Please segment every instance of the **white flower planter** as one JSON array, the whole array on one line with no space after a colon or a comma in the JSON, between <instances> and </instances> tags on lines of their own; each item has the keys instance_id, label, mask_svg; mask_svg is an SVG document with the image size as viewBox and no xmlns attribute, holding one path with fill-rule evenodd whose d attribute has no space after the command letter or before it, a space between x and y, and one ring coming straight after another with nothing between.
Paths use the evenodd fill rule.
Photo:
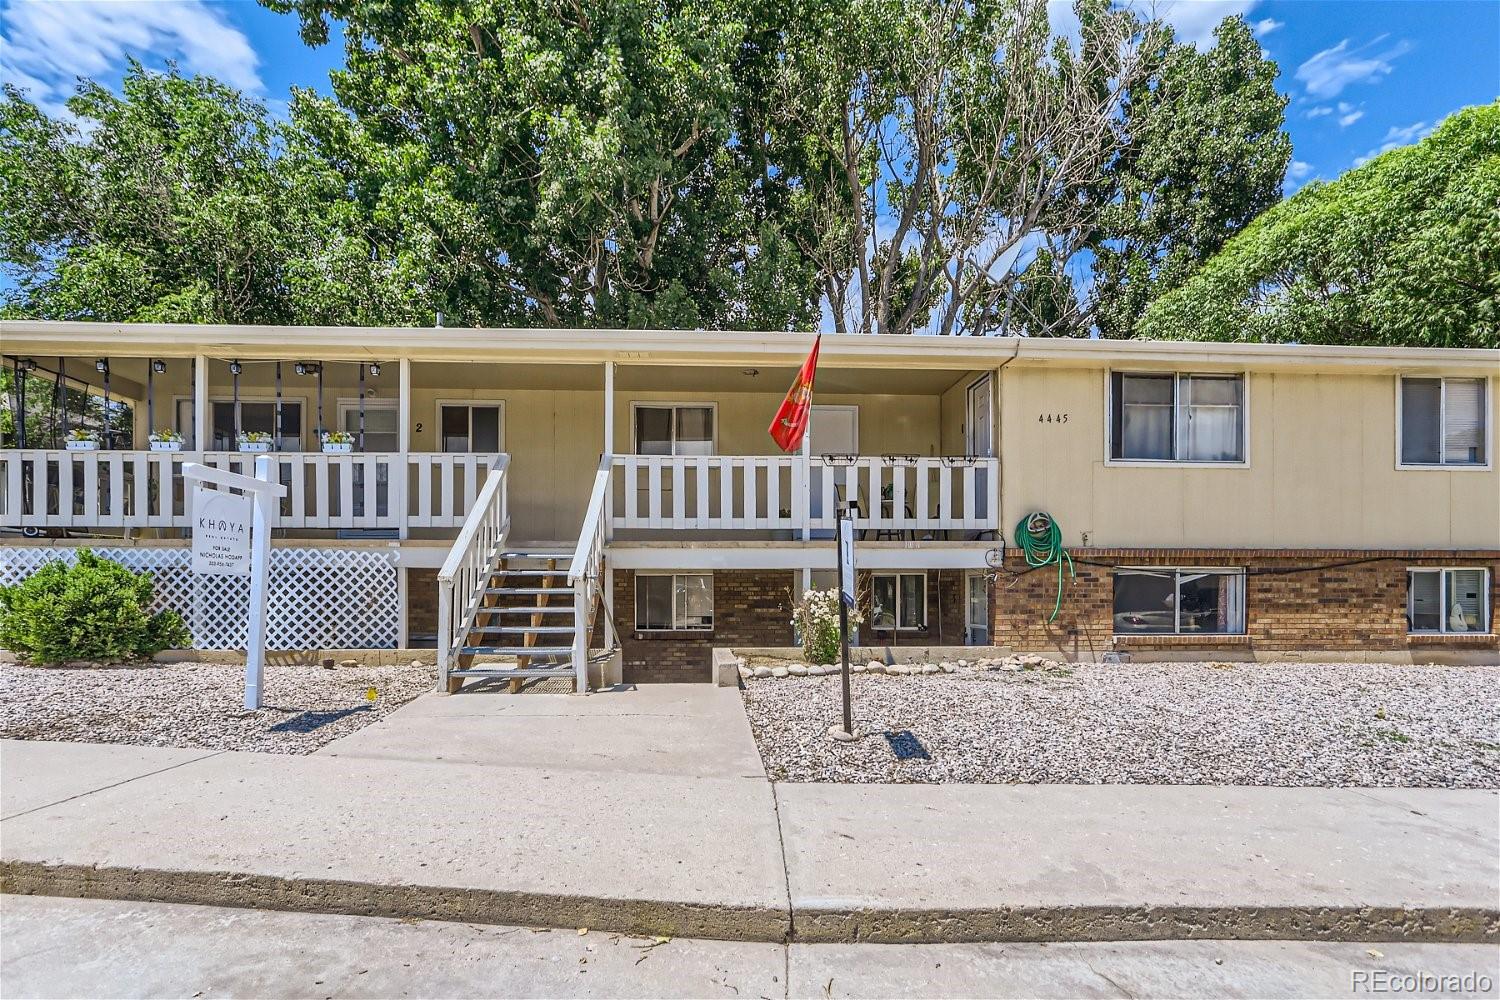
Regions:
<instances>
[{"instance_id":1,"label":"white flower planter","mask_svg":"<svg viewBox=\"0 0 1500 1000\"><path fill-rule=\"evenodd\" d=\"M350 454L353 450L353 442L324 442L322 445L322 451L326 454Z\"/></svg>"},{"instance_id":2,"label":"white flower planter","mask_svg":"<svg viewBox=\"0 0 1500 1000\"><path fill-rule=\"evenodd\" d=\"M271 451L271 442L267 441L260 442L250 441L241 441L238 445L238 451L242 453L250 453L254 454L267 453Z\"/></svg>"},{"instance_id":3,"label":"white flower planter","mask_svg":"<svg viewBox=\"0 0 1500 1000\"><path fill-rule=\"evenodd\" d=\"M68 440L65 444L66 451L97 451L99 446L97 441L87 440Z\"/></svg>"},{"instance_id":4,"label":"white flower planter","mask_svg":"<svg viewBox=\"0 0 1500 1000\"><path fill-rule=\"evenodd\" d=\"M179 440L164 440L152 439L150 442L150 450L154 452L177 452L182 450L182 442Z\"/></svg>"}]
</instances>

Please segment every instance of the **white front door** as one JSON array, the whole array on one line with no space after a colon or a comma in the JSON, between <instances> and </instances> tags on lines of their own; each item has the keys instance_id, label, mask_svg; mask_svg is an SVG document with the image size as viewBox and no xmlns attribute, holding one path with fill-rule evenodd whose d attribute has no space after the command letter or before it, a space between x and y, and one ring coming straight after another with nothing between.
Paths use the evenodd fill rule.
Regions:
<instances>
[{"instance_id":1,"label":"white front door","mask_svg":"<svg viewBox=\"0 0 1500 1000\"><path fill-rule=\"evenodd\" d=\"M971 456L992 457L993 432L994 426L992 405L991 376L985 375L968 387L965 433L966 452Z\"/></svg>"},{"instance_id":2,"label":"white front door","mask_svg":"<svg viewBox=\"0 0 1500 1000\"><path fill-rule=\"evenodd\" d=\"M825 455L853 456L858 454L858 405L813 405L811 409L809 432L810 454L815 457ZM827 472L816 463L811 469L809 487L811 491L810 504L811 517L817 518L823 515L823 477Z\"/></svg>"}]
</instances>

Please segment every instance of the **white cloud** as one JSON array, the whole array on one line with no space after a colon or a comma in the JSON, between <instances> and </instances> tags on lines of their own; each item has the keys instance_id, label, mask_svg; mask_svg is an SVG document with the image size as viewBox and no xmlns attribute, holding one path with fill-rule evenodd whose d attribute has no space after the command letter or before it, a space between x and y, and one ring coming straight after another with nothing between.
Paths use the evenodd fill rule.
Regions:
<instances>
[{"instance_id":1,"label":"white cloud","mask_svg":"<svg viewBox=\"0 0 1500 1000\"><path fill-rule=\"evenodd\" d=\"M1192 44L1200 49L1212 46L1214 30L1225 17L1248 14L1260 0L1179 0L1157 5L1153 11L1157 16L1171 24L1180 40Z\"/></svg>"},{"instance_id":2,"label":"white cloud","mask_svg":"<svg viewBox=\"0 0 1500 1000\"><path fill-rule=\"evenodd\" d=\"M1252 28L1253 32L1257 38L1262 38L1284 26L1284 22L1278 21L1271 18L1266 18L1252 24Z\"/></svg>"},{"instance_id":3,"label":"white cloud","mask_svg":"<svg viewBox=\"0 0 1500 1000\"><path fill-rule=\"evenodd\" d=\"M1423 121L1404 127L1393 126L1389 128L1381 145L1355 160L1355 167L1361 166L1382 153L1416 142L1431 133L1435 126Z\"/></svg>"},{"instance_id":4,"label":"white cloud","mask_svg":"<svg viewBox=\"0 0 1500 1000\"><path fill-rule=\"evenodd\" d=\"M1294 181L1299 181L1306 177L1312 172L1313 168L1312 164L1298 160L1293 160L1289 165L1287 171L1287 179Z\"/></svg>"},{"instance_id":5,"label":"white cloud","mask_svg":"<svg viewBox=\"0 0 1500 1000\"><path fill-rule=\"evenodd\" d=\"M1365 45L1350 50L1348 38L1315 54L1298 68L1295 75L1312 97L1324 99L1335 97L1351 84L1375 82L1392 72L1392 60L1410 50L1410 44L1403 40L1377 54L1369 51L1389 37L1381 35Z\"/></svg>"},{"instance_id":6,"label":"white cloud","mask_svg":"<svg viewBox=\"0 0 1500 1000\"><path fill-rule=\"evenodd\" d=\"M1315 106L1307 111L1304 116L1310 119L1314 119L1332 114L1334 110L1331 106Z\"/></svg>"},{"instance_id":7,"label":"white cloud","mask_svg":"<svg viewBox=\"0 0 1500 1000\"><path fill-rule=\"evenodd\" d=\"M55 114L73 92L78 77L99 78L120 71L129 56L151 65L173 58L188 72L212 75L228 85L258 96L264 89L258 70L259 58L248 39L217 10L200 0L135 0L60 2L41 0L11 0L0 8L0 79L30 91L31 99Z\"/></svg>"},{"instance_id":8,"label":"white cloud","mask_svg":"<svg viewBox=\"0 0 1500 1000\"><path fill-rule=\"evenodd\" d=\"M1342 127L1348 127L1364 117L1365 112L1360 108L1348 102L1339 101L1337 107L1339 113L1338 124Z\"/></svg>"}]
</instances>

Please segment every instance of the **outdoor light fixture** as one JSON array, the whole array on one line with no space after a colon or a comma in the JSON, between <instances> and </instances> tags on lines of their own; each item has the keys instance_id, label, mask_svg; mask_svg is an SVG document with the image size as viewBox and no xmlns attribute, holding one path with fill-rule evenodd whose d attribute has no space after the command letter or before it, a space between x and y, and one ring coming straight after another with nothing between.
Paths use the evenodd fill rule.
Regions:
<instances>
[{"instance_id":1,"label":"outdoor light fixture","mask_svg":"<svg viewBox=\"0 0 1500 1000\"><path fill-rule=\"evenodd\" d=\"M379 363L371 363L369 366L369 374L373 377L377 377L380 375L381 367Z\"/></svg>"},{"instance_id":2,"label":"outdoor light fixture","mask_svg":"<svg viewBox=\"0 0 1500 1000\"><path fill-rule=\"evenodd\" d=\"M15 363L16 371L24 373L30 372L36 369L37 365L34 359L28 358L18 358Z\"/></svg>"},{"instance_id":3,"label":"outdoor light fixture","mask_svg":"<svg viewBox=\"0 0 1500 1000\"><path fill-rule=\"evenodd\" d=\"M166 369L166 364L163 360L157 359L153 359L151 363L151 368L154 373L159 374L165 373Z\"/></svg>"},{"instance_id":4,"label":"outdoor light fixture","mask_svg":"<svg viewBox=\"0 0 1500 1000\"><path fill-rule=\"evenodd\" d=\"M319 363L295 362L294 369L297 375L301 376L321 374L321 368Z\"/></svg>"},{"instance_id":5,"label":"outdoor light fixture","mask_svg":"<svg viewBox=\"0 0 1500 1000\"><path fill-rule=\"evenodd\" d=\"M742 374L751 377L755 377L759 375L759 369L755 368L746 368L742 370Z\"/></svg>"},{"instance_id":6,"label":"outdoor light fixture","mask_svg":"<svg viewBox=\"0 0 1500 1000\"><path fill-rule=\"evenodd\" d=\"M229 370L232 375L237 376L242 374L243 368L240 362L236 361L231 361L229 365Z\"/></svg>"},{"instance_id":7,"label":"outdoor light fixture","mask_svg":"<svg viewBox=\"0 0 1500 1000\"><path fill-rule=\"evenodd\" d=\"M96 371L107 375L109 371L109 364L107 359L97 359L95 365Z\"/></svg>"}]
</instances>

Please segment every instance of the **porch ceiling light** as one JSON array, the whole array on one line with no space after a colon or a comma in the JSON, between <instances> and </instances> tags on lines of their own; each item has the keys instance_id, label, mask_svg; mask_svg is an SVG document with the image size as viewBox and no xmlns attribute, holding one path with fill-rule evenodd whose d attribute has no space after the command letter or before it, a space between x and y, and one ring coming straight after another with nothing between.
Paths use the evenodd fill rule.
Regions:
<instances>
[{"instance_id":1,"label":"porch ceiling light","mask_svg":"<svg viewBox=\"0 0 1500 1000\"><path fill-rule=\"evenodd\" d=\"M96 372L108 374L109 369L109 364L107 359L97 359L95 364Z\"/></svg>"},{"instance_id":2,"label":"porch ceiling light","mask_svg":"<svg viewBox=\"0 0 1500 1000\"><path fill-rule=\"evenodd\" d=\"M28 358L19 358L16 362L16 370L23 373L32 371L36 369L37 365L34 359Z\"/></svg>"},{"instance_id":3,"label":"porch ceiling light","mask_svg":"<svg viewBox=\"0 0 1500 1000\"><path fill-rule=\"evenodd\" d=\"M294 368L297 375L302 376L319 374L321 367L318 363L296 362Z\"/></svg>"},{"instance_id":4,"label":"porch ceiling light","mask_svg":"<svg viewBox=\"0 0 1500 1000\"><path fill-rule=\"evenodd\" d=\"M757 377L760 373L759 369L755 368L746 368L742 370L742 374L751 377Z\"/></svg>"},{"instance_id":5,"label":"porch ceiling light","mask_svg":"<svg viewBox=\"0 0 1500 1000\"><path fill-rule=\"evenodd\" d=\"M373 377L377 377L380 375L381 367L379 363L371 363L369 366L369 374Z\"/></svg>"},{"instance_id":6,"label":"porch ceiling light","mask_svg":"<svg viewBox=\"0 0 1500 1000\"><path fill-rule=\"evenodd\" d=\"M159 374L165 373L166 369L166 362L160 359L153 359L151 363L151 368L154 373Z\"/></svg>"},{"instance_id":7,"label":"porch ceiling light","mask_svg":"<svg viewBox=\"0 0 1500 1000\"><path fill-rule=\"evenodd\" d=\"M242 375L243 367L238 360L230 362L229 369L230 373L235 376Z\"/></svg>"}]
</instances>

